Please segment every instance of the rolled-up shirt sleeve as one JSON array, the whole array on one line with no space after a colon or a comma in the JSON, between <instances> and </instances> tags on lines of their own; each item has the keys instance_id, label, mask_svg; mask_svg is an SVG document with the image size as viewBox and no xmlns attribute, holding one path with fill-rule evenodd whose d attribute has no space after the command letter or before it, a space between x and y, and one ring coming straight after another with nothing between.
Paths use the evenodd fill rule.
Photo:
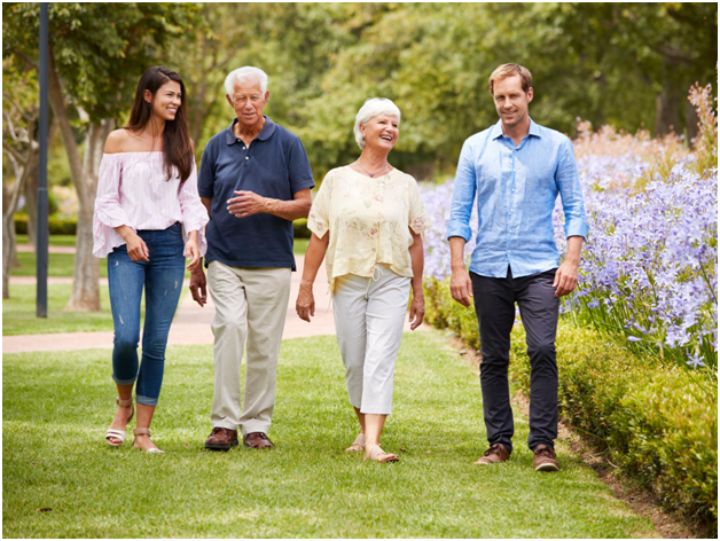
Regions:
<instances>
[{"instance_id":1,"label":"rolled-up shirt sleeve","mask_svg":"<svg viewBox=\"0 0 720 541\"><path fill-rule=\"evenodd\" d=\"M197 170L194 162L190 176L181 185L179 192L179 202L181 207L183 228L186 234L192 231L198 231L198 238L201 255L205 255L207 248L207 242L205 236L205 226L209 220L207 210L200 200L197 184Z\"/></svg>"},{"instance_id":2,"label":"rolled-up shirt sleeve","mask_svg":"<svg viewBox=\"0 0 720 541\"><path fill-rule=\"evenodd\" d=\"M456 237L461 237L467 242L471 239L472 230L469 224L476 192L477 185L475 169L473 161L473 153L470 141L466 141L463 146L459 157L447 230L447 238Z\"/></svg>"},{"instance_id":3,"label":"rolled-up shirt sleeve","mask_svg":"<svg viewBox=\"0 0 720 541\"><path fill-rule=\"evenodd\" d=\"M332 191L332 177L329 172L325 177L313 200L311 208L309 212L307 224L309 230L319 238L323 237L329 229L330 221L330 207Z\"/></svg>"},{"instance_id":4,"label":"rolled-up shirt sleeve","mask_svg":"<svg viewBox=\"0 0 720 541\"><path fill-rule=\"evenodd\" d=\"M565 218L564 229L566 238L573 236L580 236L587 240L589 229L587 221L582 190L575 160L571 141L565 137L559 151L559 156L555 179L561 198Z\"/></svg>"}]
</instances>

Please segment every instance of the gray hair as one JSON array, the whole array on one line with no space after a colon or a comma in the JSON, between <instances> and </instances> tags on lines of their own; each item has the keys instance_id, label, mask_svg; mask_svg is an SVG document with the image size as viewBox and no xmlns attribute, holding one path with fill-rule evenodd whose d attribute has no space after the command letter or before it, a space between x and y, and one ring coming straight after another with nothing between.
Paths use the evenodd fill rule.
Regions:
<instances>
[{"instance_id":1,"label":"gray hair","mask_svg":"<svg viewBox=\"0 0 720 541\"><path fill-rule=\"evenodd\" d=\"M224 84L226 95L232 98L234 91L234 85L237 83L241 83L250 80L258 82L260 86L260 90L264 95L267 90L268 82L268 76L264 71L258 68L250 66L244 66L234 70L227 75Z\"/></svg>"},{"instance_id":2,"label":"gray hair","mask_svg":"<svg viewBox=\"0 0 720 541\"><path fill-rule=\"evenodd\" d=\"M399 109L390 99L384 98L371 98L365 101L365 102L356 115L355 122L353 130L356 142L362 150L365 145L365 141L360 131L360 126L365 124L371 119L377 116L382 115L395 116L400 122L401 114Z\"/></svg>"}]
</instances>

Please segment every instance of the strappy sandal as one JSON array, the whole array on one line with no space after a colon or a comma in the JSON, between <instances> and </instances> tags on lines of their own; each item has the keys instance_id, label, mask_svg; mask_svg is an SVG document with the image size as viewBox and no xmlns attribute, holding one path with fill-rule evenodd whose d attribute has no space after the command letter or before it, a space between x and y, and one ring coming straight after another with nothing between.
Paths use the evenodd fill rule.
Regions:
<instances>
[{"instance_id":1,"label":"strappy sandal","mask_svg":"<svg viewBox=\"0 0 720 541\"><path fill-rule=\"evenodd\" d=\"M345 452L350 453L362 452L365 448L365 435L361 431L357 436L353 442L349 447L345 449Z\"/></svg>"},{"instance_id":2,"label":"strappy sandal","mask_svg":"<svg viewBox=\"0 0 720 541\"><path fill-rule=\"evenodd\" d=\"M119 429L110 427L106 432L105 439L107 444L113 447L120 447L124 442L126 437L126 433L124 429ZM116 398L116 406L124 408L131 407L131 413L127 420L127 424L131 421L134 415L134 410L132 398L123 400Z\"/></svg>"},{"instance_id":3,"label":"strappy sandal","mask_svg":"<svg viewBox=\"0 0 720 541\"><path fill-rule=\"evenodd\" d=\"M156 447L145 449L137 445L136 446L136 442L137 436L146 436L151 439L151 434L149 429L145 428L136 428L132 431L135 437L133 443L133 447L142 450L147 453L152 454L164 454L164 451Z\"/></svg>"},{"instance_id":4,"label":"strappy sandal","mask_svg":"<svg viewBox=\"0 0 720 541\"><path fill-rule=\"evenodd\" d=\"M365 450L365 454L364 459L369 460L375 461L379 463L383 463L398 462L399 458L396 454L392 453L386 453L379 445L375 444L370 446Z\"/></svg>"}]
</instances>

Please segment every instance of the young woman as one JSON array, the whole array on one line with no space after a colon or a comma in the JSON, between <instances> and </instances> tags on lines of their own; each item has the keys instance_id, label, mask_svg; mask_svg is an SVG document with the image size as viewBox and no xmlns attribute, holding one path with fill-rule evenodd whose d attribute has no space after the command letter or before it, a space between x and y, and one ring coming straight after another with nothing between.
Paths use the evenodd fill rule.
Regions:
<instances>
[{"instance_id":1,"label":"young woman","mask_svg":"<svg viewBox=\"0 0 720 541\"><path fill-rule=\"evenodd\" d=\"M170 326L179 298L184 277L185 257L190 258L189 269L197 267L205 250L204 227L208 220L207 212L198 195L193 146L188 134L185 109L185 87L178 74L162 67L152 67L143 74L138 85L128 126L111 132L106 142L100 168L94 216L94 256L107 257L109 290L114 326L114 338L112 358L113 374L118 396L116 414L106 434L106 442L115 448L125 441L125 429L135 413L132 400L133 386L136 392L137 416L133 447L152 453L161 453L150 438L149 429L162 384L166 346ZM145 312L141 359L138 363L137 347L139 340L141 298L145 289Z\"/></svg>"}]
</instances>

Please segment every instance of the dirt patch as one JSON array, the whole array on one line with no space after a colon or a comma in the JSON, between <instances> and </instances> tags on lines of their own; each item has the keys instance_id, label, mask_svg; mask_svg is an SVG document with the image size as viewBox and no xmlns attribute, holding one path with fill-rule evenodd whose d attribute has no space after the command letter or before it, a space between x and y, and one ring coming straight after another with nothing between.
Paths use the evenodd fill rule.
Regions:
<instances>
[{"instance_id":1,"label":"dirt patch","mask_svg":"<svg viewBox=\"0 0 720 541\"><path fill-rule=\"evenodd\" d=\"M607 458L607 451L599 448L587 439L574 432L570 426L561 421L558 427L558 439L595 471L603 482L610 487L615 497L627 503L634 512L651 520L658 533L664 538L702 538L714 535L699 524L688 524L684 518L669 513L662 508L652 493L636 484L621 473L618 467ZM479 373L480 355L457 337L451 336L450 345ZM513 404L527 416L529 409L529 399L521 392L517 392L512 398Z\"/></svg>"}]
</instances>

